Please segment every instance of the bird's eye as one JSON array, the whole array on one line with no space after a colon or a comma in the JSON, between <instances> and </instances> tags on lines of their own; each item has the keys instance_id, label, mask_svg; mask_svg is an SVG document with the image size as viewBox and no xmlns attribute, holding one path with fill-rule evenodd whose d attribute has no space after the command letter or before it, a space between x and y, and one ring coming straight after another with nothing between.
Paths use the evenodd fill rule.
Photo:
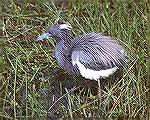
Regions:
<instances>
[{"instance_id":1,"label":"bird's eye","mask_svg":"<svg viewBox=\"0 0 150 120\"><path fill-rule=\"evenodd\" d=\"M52 32L48 31L49 34L52 34Z\"/></svg>"}]
</instances>

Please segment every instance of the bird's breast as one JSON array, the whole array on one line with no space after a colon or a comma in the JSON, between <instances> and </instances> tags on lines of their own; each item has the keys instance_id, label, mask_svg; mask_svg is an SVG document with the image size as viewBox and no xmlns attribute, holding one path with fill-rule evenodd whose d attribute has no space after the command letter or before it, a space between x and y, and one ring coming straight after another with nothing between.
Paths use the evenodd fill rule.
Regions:
<instances>
[{"instance_id":1,"label":"bird's breast","mask_svg":"<svg viewBox=\"0 0 150 120\"><path fill-rule=\"evenodd\" d=\"M73 67L71 61L71 53L69 52L71 52L66 46L65 48L65 44L64 46L62 42L60 42L56 44L55 51L55 56L57 64L64 69L68 71L70 71L72 68Z\"/></svg>"}]
</instances>

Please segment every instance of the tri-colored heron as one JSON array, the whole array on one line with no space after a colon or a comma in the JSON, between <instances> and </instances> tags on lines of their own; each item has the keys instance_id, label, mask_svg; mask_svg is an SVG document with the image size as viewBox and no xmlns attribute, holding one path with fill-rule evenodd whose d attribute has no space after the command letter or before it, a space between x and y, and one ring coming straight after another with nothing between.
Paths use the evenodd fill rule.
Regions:
<instances>
[{"instance_id":1,"label":"tri-colored heron","mask_svg":"<svg viewBox=\"0 0 150 120\"><path fill-rule=\"evenodd\" d=\"M37 41L45 39L43 38L55 37L59 40L58 41L55 48L55 57L58 64L61 67L67 71L76 74L80 74L84 77L91 80L95 80L98 81L99 89L100 105L101 103L101 94L100 79L103 78L108 77L114 73L117 69L123 68L123 67L125 63L126 57L124 48L115 41L112 37L103 35L99 33L90 33L79 36L74 38L71 33L71 26L66 24L57 24L49 27L47 32L35 39L34 42Z\"/></svg>"}]
</instances>

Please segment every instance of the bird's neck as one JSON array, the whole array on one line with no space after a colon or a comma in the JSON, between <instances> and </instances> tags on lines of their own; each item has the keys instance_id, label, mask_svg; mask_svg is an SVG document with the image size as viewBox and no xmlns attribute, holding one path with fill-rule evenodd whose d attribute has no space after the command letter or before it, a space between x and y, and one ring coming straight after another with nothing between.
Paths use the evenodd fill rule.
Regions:
<instances>
[{"instance_id":1,"label":"bird's neck","mask_svg":"<svg viewBox=\"0 0 150 120\"><path fill-rule=\"evenodd\" d=\"M59 38L62 42L64 45L64 46L68 46L69 45L70 46L73 39L73 37L71 33L69 32L71 31L61 31L60 38Z\"/></svg>"}]
</instances>

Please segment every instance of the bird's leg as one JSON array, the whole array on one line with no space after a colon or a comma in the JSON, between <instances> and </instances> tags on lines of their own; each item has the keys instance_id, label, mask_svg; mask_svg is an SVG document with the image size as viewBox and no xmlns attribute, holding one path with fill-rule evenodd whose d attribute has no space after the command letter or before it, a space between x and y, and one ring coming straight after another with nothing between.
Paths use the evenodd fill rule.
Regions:
<instances>
[{"instance_id":1,"label":"bird's leg","mask_svg":"<svg viewBox=\"0 0 150 120\"><path fill-rule=\"evenodd\" d=\"M100 79L98 79L98 93L99 105L99 106L101 110L101 90Z\"/></svg>"},{"instance_id":2,"label":"bird's leg","mask_svg":"<svg viewBox=\"0 0 150 120\"><path fill-rule=\"evenodd\" d=\"M101 88L100 79L98 79L98 95L99 105L98 114L101 116L103 112L102 103L102 99Z\"/></svg>"}]
</instances>

